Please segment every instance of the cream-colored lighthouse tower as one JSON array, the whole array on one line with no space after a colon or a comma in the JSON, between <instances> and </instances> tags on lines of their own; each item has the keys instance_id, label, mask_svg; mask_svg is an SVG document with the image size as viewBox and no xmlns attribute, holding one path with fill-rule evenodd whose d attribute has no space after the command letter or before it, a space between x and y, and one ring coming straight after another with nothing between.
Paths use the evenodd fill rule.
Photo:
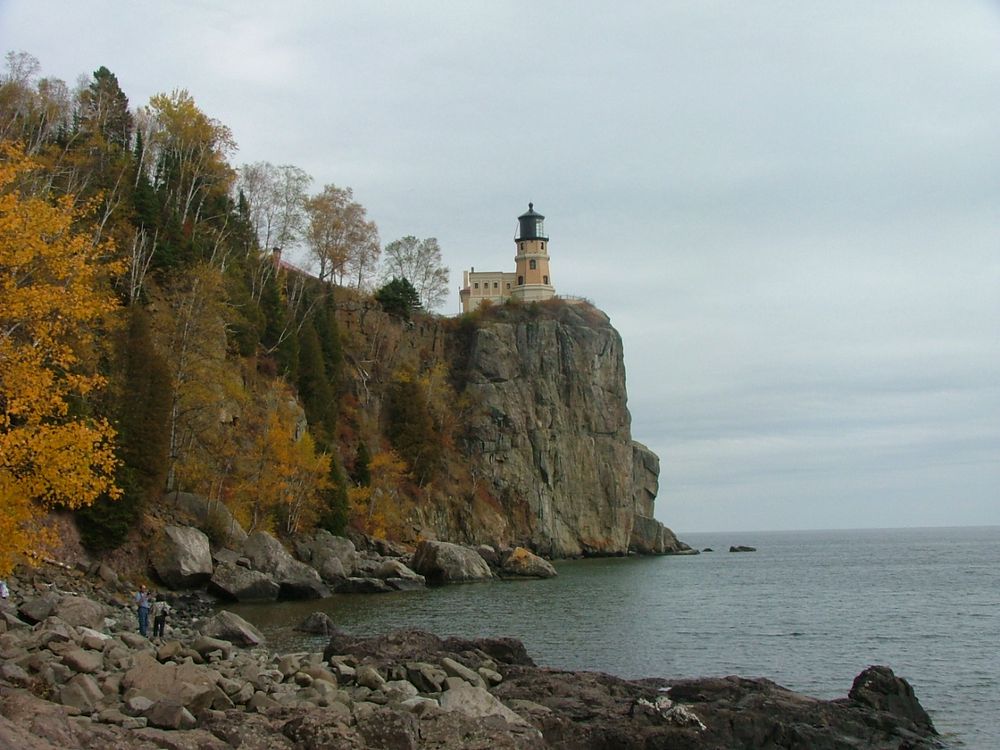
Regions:
<instances>
[{"instance_id":1,"label":"cream-colored lighthouse tower","mask_svg":"<svg viewBox=\"0 0 1000 750\"><path fill-rule=\"evenodd\" d=\"M515 260L516 268L515 272L516 282L510 293L513 298L526 302L550 299L556 294L550 278L549 259L547 248L548 240L544 228L544 216L534 211L533 204L529 202L529 211L518 217L519 227L518 237L515 238L516 250Z\"/></svg>"}]
</instances>

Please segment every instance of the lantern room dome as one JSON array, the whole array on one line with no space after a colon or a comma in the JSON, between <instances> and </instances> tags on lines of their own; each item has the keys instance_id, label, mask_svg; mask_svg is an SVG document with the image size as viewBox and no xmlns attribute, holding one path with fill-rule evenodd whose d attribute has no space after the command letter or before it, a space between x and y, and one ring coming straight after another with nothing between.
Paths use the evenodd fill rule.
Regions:
<instances>
[{"instance_id":1,"label":"lantern room dome","mask_svg":"<svg viewBox=\"0 0 1000 750\"><path fill-rule=\"evenodd\" d=\"M518 240L547 240L544 227L544 216L534 210L533 203L529 203L528 211L518 217L519 227L519 231Z\"/></svg>"}]
</instances>

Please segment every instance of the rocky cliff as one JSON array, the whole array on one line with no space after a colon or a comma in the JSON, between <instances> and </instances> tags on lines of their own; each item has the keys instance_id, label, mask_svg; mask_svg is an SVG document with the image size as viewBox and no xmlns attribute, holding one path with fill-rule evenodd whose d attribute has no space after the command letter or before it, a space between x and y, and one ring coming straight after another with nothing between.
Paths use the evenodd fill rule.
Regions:
<instances>
[{"instance_id":1,"label":"rocky cliff","mask_svg":"<svg viewBox=\"0 0 1000 750\"><path fill-rule=\"evenodd\" d=\"M467 343L463 388L478 406L466 428L464 447L476 480L484 482L500 503L515 542L552 556L625 554L630 548L644 553L678 551L681 547L671 533L652 517L659 470L659 459L647 448L631 439L622 340L604 313L588 305L560 304L548 309L549 315L510 320L493 320L477 328Z\"/></svg>"},{"instance_id":2,"label":"rocky cliff","mask_svg":"<svg viewBox=\"0 0 1000 750\"><path fill-rule=\"evenodd\" d=\"M446 453L444 477L422 488L405 510L406 521L401 525L404 541L433 538L470 544L519 545L552 557L681 552L687 548L652 516L658 486L659 458L631 437L622 342L606 315L589 304L553 300L542 304L501 306L458 319L424 318L409 324L394 322L373 304L342 304L339 317L358 410L355 417L361 433L373 429L385 436L390 419L386 405L393 381L401 371L427 372L443 364L450 374L452 419L458 423Z\"/></svg>"}]
</instances>

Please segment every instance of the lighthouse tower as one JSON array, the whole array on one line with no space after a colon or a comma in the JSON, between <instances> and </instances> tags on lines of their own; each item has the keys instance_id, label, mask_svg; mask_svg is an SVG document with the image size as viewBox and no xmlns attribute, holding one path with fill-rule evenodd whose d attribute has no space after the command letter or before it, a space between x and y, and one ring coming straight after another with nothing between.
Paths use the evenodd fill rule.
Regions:
<instances>
[{"instance_id":1,"label":"lighthouse tower","mask_svg":"<svg viewBox=\"0 0 1000 750\"><path fill-rule=\"evenodd\" d=\"M526 302L550 299L556 294L551 282L549 266L548 239L544 227L544 216L534 211L533 204L529 203L528 211L518 217L519 227L518 235L515 239L516 249L515 261L516 267L516 282L510 293L511 297Z\"/></svg>"}]
</instances>

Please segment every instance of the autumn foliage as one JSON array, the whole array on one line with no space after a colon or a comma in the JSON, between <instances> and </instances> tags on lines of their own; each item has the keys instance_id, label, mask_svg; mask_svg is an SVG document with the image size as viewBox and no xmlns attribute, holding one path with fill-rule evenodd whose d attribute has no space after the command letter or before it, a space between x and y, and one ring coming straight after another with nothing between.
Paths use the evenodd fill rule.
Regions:
<instances>
[{"instance_id":1,"label":"autumn foliage","mask_svg":"<svg viewBox=\"0 0 1000 750\"><path fill-rule=\"evenodd\" d=\"M112 248L75 227L90 206L79 206L68 194L53 201L25 190L37 165L16 147L4 145L0 165L0 540L0 573L9 570L18 556L41 553L45 540L39 521L53 507L77 508L91 504L103 493L115 497L113 430L108 420L88 414L87 397L104 384L89 358L98 326L117 304L109 289L106 276L118 268L108 261Z\"/></svg>"}]
</instances>

